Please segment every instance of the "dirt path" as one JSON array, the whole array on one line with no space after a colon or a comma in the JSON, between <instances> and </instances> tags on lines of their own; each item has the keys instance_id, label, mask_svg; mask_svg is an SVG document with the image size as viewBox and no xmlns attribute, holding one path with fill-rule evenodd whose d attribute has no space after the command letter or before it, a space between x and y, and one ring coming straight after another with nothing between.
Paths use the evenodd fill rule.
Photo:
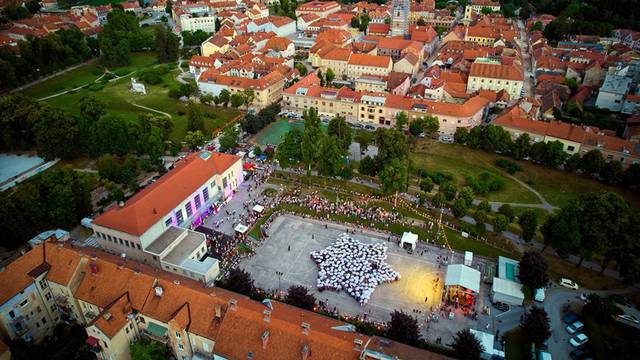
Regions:
<instances>
[{"instance_id":1,"label":"dirt path","mask_svg":"<svg viewBox=\"0 0 640 360\"><path fill-rule=\"evenodd\" d=\"M151 108L141 105L131 102L130 104L137 107L150 111L164 115L171 119L172 117L172 115L168 113L155 109Z\"/></svg>"}]
</instances>

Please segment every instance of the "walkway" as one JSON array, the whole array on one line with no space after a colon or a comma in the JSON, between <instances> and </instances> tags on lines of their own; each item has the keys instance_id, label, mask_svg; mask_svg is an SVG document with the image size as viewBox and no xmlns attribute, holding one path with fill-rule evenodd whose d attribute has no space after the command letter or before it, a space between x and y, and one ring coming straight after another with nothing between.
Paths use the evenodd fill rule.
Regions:
<instances>
[{"instance_id":1,"label":"walkway","mask_svg":"<svg viewBox=\"0 0 640 360\"><path fill-rule=\"evenodd\" d=\"M141 105L131 102L130 104L137 107L150 111L164 115L171 119L172 117L172 115L168 113L158 110Z\"/></svg>"}]
</instances>

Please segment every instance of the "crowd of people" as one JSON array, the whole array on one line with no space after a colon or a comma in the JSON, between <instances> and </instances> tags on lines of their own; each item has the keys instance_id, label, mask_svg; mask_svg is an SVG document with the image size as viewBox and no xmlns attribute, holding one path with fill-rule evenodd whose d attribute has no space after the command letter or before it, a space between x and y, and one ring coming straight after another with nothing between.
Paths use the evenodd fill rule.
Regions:
<instances>
[{"instance_id":1,"label":"crowd of people","mask_svg":"<svg viewBox=\"0 0 640 360\"><path fill-rule=\"evenodd\" d=\"M344 291L354 298L362 305L368 302L378 284L400 280L400 274L392 269L385 261L387 257L387 246L379 243L363 243L343 232L334 244L327 248L312 252L309 257L318 265L317 287L319 291L328 290Z\"/></svg>"}]
</instances>

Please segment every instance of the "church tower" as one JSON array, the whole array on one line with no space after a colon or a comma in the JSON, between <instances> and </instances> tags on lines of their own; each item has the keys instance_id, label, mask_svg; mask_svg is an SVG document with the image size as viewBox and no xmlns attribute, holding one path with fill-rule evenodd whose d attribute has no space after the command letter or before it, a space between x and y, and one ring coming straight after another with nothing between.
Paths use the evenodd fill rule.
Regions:
<instances>
[{"instance_id":1,"label":"church tower","mask_svg":"<svg viewBox=\"0 0 640 360\"><path fill-rule=\"evenodd\" d=\"M391 15L391 36L403 36L408 35L409 18L410 6L410 0L393 0L392 4Z\"/></svg>"}]
</instances>

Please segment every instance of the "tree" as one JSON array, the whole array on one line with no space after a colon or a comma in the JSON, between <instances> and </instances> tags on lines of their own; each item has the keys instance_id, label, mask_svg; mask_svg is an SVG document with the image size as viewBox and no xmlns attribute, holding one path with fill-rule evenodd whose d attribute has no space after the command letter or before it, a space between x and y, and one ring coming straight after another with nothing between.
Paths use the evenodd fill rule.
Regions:
<instances>
[{"instance_id":1,"label":"tree","mask_svg":"<svg viewBox=\"0 0 640 360\"><path fill-rule=\"evenodd\" d=\"M321 175L330 176L334 176L338 174L343 157L344 150L341 149L339 140L334 136L323 134L320 139L319 153L323 155L319 157L317 163L318 167L318 171Z\"/></svg>"},{"instance_id":2,"label":"tree","mask_svg":"<svg viewBox=\"0 0 640 360\"><path fill-rule=\"evenodd\" d=\"M446 199L445 200L445 195L441 192L439 192L435 194L431 201L432 205L437 208L441 208L445 203Z\"/></svg>"},{"instance_id":3,"label":"tree","mask_svg":"<svg viewBox=\"0 0 640 360\"><path fill-rule=\"evenodd\" d=\"M158 53L158 61L161 63L172 62L177 60L179 56L179 51L180 41L179 37L165 27L163 26L156 27L155 36L156 46L155 48Z\"/></svg>"},{"instance_id":4,"label":"tree","mask_svg":"<svg viewBox=\"0 0 640 360\"><path fill-rule=\"evenodd\" d=\"M308 73L308 71L306 67L303 63L297 62L296 62L294 66L299 72L302 77L306 76Z\"/></svg>"},{"instance_id":5,"label":"tree","mask_svg":"<svg viewBox=\"0 0 640 360\"><path fill-rule=\"evenodd\" d=\"M360 146L360 148L361 152L365 152L367 150L368 146L372 141L374 137L374 134L370 132L366 131L359 131L355 133L354 139ZM639 174L640 176L640 171Z\"/></svg>"},{"instance_id":6,"label":"tree","mask_svg":"<svg viewBox=\"0 0 640 360\"><path fill-rule=\"evenodd\" d=\"M533 306L524 316L521 326L522 326L522 330L523 336L526 342L535 344L536 348L539 348L551 335L548 315L544 309Z\"/></svg>"},{"instance_id":7,"label":"tree","mask_svg":"<svg viewBox=\"0 0 640 360\"><path fill-rule=\"evenodd\" d=\"M209 105L213 102L214 102L214 96L210 94L203 94L205 95L201 95L199 99L202 104Z\"/></svg>"},{"instance_id":8,"label":"tree","mask_svg":"<svg viewBox=\"0 0 640 360\"><path fill-rule=\"evenodd\" d=\"M229 273L225 278L222 284L222 287L233 292L239 293L250 297L255 294L255 289L254 282L250 274L242 269L232 268Z\"/></svg>"},{"instance_id":9,"label":"tree","mask_svg":"<svg viewBox=\"0 0 640 360\"><path fill-rule=\"evenodd\" d=\"M458 128L457 128L454 134L454 138L455 142L461 144L465 144L467 141L469 134L468 128L460 127Z\"/></svg>"},{"instance_id":10,"label":"tree","mask_svg":"<svg viewBox=\"0 0 640 360\"><path fill-rule=\"evenodd\" d=\"M330 86L335 78L335 74L334 72L331 68L327 68L325 75L326 84Z\"/></svg>"},{"instance_id":11,"label":"tree","mask_svg":"<svg viewBox=\"0 0 640 360\"><path fill-rule=\"evenodd\" d=\"M294 163L299 163L302 159L302 143L303 135L302 131L296 128L293 128L286 134L282 143L278 145L277 150L276 157L282 167L288 167L289 164Z\"/></svg>"},{"instance_id":12,"label":"tree","mask_svg":"<svg viewBox=\"0 0 640 360\"><path fill-rule=\"evenodd\" d=\"M583 155L580 161L579 166L585 173L590 174L599 174L603 169L605 164L605 160L600 151L596 149L593 149Z\"/></svg>"},{"instance_id":13,"label":"tree","mask_svg":"<svg viewBox=\"0 0 640 360\"><path fill-rule=\"evenodd\" d=\"M430 135L436 133L439 129L439 121L437 117L430 115L428 115L423 118L424 122L424 130L425 134Z\"/></svg>"},{"instance_id":14,"label":"tree","mask_svg":"<svg viewBox=\"0 0 640 360\"><path fill-rule=\"evenodd\" d=\"M522 228L522 235L523 239L527 242L531 241L534 237L537 229L538 223L537 217L536 213L532 210L527 210L521 214L518 218L518 222Z\"/></svg>"},{"instance_id":15,"label":"tree","mask_svg":"<svg viewBox=\"0 0 640 360\"><path fill-rule=\"evenodd\" d=\"M384 164L386 164L394 158L402 160L406 159L408 156L408 145L406 136L400 131L394 129L384 128L378 128L375 133L375 141L378 147L378 151L377 160Z\"/></svg>"},{"instance_id":16,"label":"tree","mask_svg":"<svg viewBox=\"0 0 640 360\"><path fill-rule=\"evenodd\" d=\"M417 345L420 340L420 332L417 320L404 312L395 310L395 311L391 313L391 319L387 324L386 337L412 346Z\"/></svg>"},{"instance_id":17,"label":"tree","mask_svg":"<svg viewBox=\"0 0 640 360\"><path fill-rule=\"evenodd\" d=\"M166 346L159 342L146 340L139 340L132 344L130 351L132 360L162 360L167 358L168 354Z\"/></svg>"},{"instance_id":18,"label":"tree","mask_svg":"<svg viewBox=\"0 0 640 360\"><path fill-rule=\"evenodd\" d=\"M478 209L484 211L488 213L492 211L491 206L487 200L482 200L478 205Z\"/></svg>"},{"instance_id":19,"label":"tree","mask_svg":"<svg viewBox=\"0 0 640 360\"><path fill-rule=\"evenodd\" d=\"M465 200L461 198L456 198L452 206L452 211L455 217L460 217L465 216L468 208L467 204Z\"/></svg>"},{"instance_id":20,"label":"tree","mask_svg":"<svg viewBox=\"0 0 640 360\"><path fill-rule=\"evenodd\" d=\"M359 16L353 16L350 23L350 26L355 29L359 29L360 27L360 20Z\"/></svg>"},{"instance_id":21,"label":"tree","mask_svg":"<svg viewBox=\"0 0 640 360\"><path fill-rule=\"evenodd\" d=\"M365 156L360 162L359 167L358 169L360 173L364 175L375 176L381 171L380 166L381 164L369 156Z\"/></svg>"},{"instance_id":22,"label":"tree","mask_svg":"<svg viewBox=\"0 0 640 360\"><path fill-rule=\"evenodd\" d=\"M220 149L222 152L226 152L238 146L239 140L239 134L235 125L231 125L225 128L219 140L220 144Z\"/></svg>"},{"instance_id":23,"label":"tree","mask_svg":"<svg viewBox=\"0 0 640 360\"><path fill-rule=\"evenodd\" d=\"M536 21L531 28L531 31L542 31L543 29L543 25L541 21Z\"/></svg>"},{"instance_id":24,"label":"tree","mask_svg":"<svg viewBox=\"0 0 640 360\"><path fill-rule=\"evenodd\" d=\"M304 129L302 141L302 158L306 165L309 173L313 164L317 162L320 156L319 148L320 142L320 138L322 133L320 129L320 119L317 112L317 109L313 107L303 113L304 123Z\"/></svg>"},{"instance_id":25,"label":"tree","mask_svg":"<svg viewBox=\"0 0 640 360\"><path fill-rule=\"evenodd\" d=\"M105 154L97 160L97 165L98 173L101 178L104 178L115 182L119 182L122 176L122 167L119 162L116 158L109 154Z\"/></svg>"},{"instance_id":26,"label":"tree","mask_svg":"<svg viewBox=\"0 0 640 360\"><path fill-rule=\"evenodd\" d=\"M511 223L513 221L515 217L515 213L511 205L507 204L502 204L498 209L498 213L503 215L508 218L508 219Z\"/></svg>"},{"instance_id":27,"label":"tree","mask_svg":"<svg viewBox=\"0 0 640 360\"><path fill-rule=\"evenodd\" d=\"M230 98L231 106L235 108L237 108L243 105L245 101L245 100L244 96L240 93L233 93Z\"/></svg>"},{"instance_id":28,"label":"tree","mask_svg":"<svg viewBox=\"0 0 640 360\"><path fill-rule=\"evenodd\" d=\"M326 81L324 76L323 75L322 71L319 69L316 73L320 81L320 85L322 86L326 86Z\"/></svg>"},{"instance_id":29,"label":"tree","mask_svg":"<svg viewBox=\"0 0 640 360\"><path fill-rule=\"evenodd\" d=\"M224 90L221 90L218 96L217 96L220 102L220 103L224 104L225 108L227 106L230 100L231 95L229 91L226 89L222 89Z\"/></svg>"},{"instance_id":30,"label":"tree","mask_svg":"<svg viewBox=\"0 0 640 360\"><path fill-rule=\"evenodd\" d=\"M629 166L624 172L622 179L623 184L627 187L632 188L637 188L640 184L640 164L636 163Z\"/></svg>"},{"instance_id":31,"label":"tree","mask_svg":"<svg viewBox=\"0 0 640 360\"><path fill-rule=\"evenodd\" d=\"M402 130L405 125L407 125L408 121L408 116L406 112L402 111L398 113L397 112L395 120L396 120L395 126L396 124L396 129L401 130Z\"/></svg>"},{"instance_id":32,"label":"tree","mask_svg":"<svg viewBox=\"0 0 640 360\"><path fill-rule=\"evenodd\" d=\"M425 192L427 192L427 193L432 191L434 187L433 180L429 177L425 177L420 180L420 189Z\"/></svg>"},{"instance_id":33,"label":"tree","mask_svg":"<svg viewBox=\"0 0 640 360\"><path fill-rule=\"evenodd\" d=\"M453 342L450 346L453 348L457 359L464 360L479 360L482 352L485 350L477 338L473 335L469 329L465 329L457 332L456 336L454 337Z\"/></svg>"},{"instance_id":34,"label":"tree","mask_svg":"<svg viewBox=\"0 0 640 360\"><path fill-rule=\"evenodd\" d=\"M200 146L204 145L205 139L205 137L201 130L197 130L195 131L188 131L186 135L185 136L184 141L187 145L189 149L193 151L194 150L198 149ZM222 150L222 146L221 144L221 148Z\"/></svg>"},{"instance_id":35,"label":"tree","mask_svg":"<svg viewBox=\"0 0 640 360\"><path fill-rule=\"evenodd\" d=\"M413 120L409 123L409 131L412 135L417 136L422 133L423 133L424 129L424 119L422 118L418 118Z\"/></svg>"},{"instance_id":36,"label":"tree","mask_svg":"<svg viewBox=\"0 0 640 360\"><path fill-rule=\"evenodd\" d=\"M293 285L289 287L287 294L285 298L285 302L289 304L306 310L313 311L316 305L316 299L314 295L309 293L305 287L296 285Z\"/></svg>"},{"instance_id":37,"label":"tree","mask_svg":"<svg viewBox=\"0 0 640 360\"><path fill-rule=\"evenodd\" d=\"M79 152L78 143L78 125L75 117L66 113L62 110L52 108L45 112L33 126L32 130L38 154L48 160L51 160L57 157L68 159L74 156Z\"/></svg>"},{"instance_id":38,"label":"tree","mask_svg":"<svg viewBox=\"0 0 640 360\"><path fill-rule=\"evenodd\" d=\"M103 32L99 35L98 39L103 60L110 65L126 65L130 63L130 51L135 48L142 45L134 42L140 33L140 29L138 20L134 14L124 11L121 6L114 6L108 16L108 20L104 27ZM142 50L141 48L136 50Z\"/></svg>"},{"instance_id":39,"label":"tree","mask_svg":"<svg viewBox=\"0 0 640 360\"><path fill-rule=\"evenodd\" d=\"M379 179L383 192L388 193L395 193L394 206L396 205L398 193L404 191L407 185L407 167L397 159L393 159L390 163L385 166L379 175Z\"/></svg>"},{"instance_id":40,"label":"tree","mask_svg":"<svg viewBox=\"0 0 640 360\"><path fill-rule=\"evenodd\" d=\"M244 103L248 109L250 107L255 99L255 92L253 89L249 88L248 88L244 90L242 94L244 99Z\"/></svg>"},{"instance_id":41,"label":"tree","mask_svg":"<svg viewBox=\"0 0 640 360\"><path fill-rule=\"evenodd\" d=\"M417 25L420 26L425 26L426 24L425 20L423 19L425 18L420 17L417 22Z\"/></svg>"},{"instance_id":42,"label":"tree","mask_svg":"<svg viewBox=\"0 0 640 360\"><path fill-rule=\"evenodd\" d=\"M530 135L527 133L522 133L514 142L512 152L513 157L517 159L521 159L529 156L530 148L531 150L531 144Z\"/></svg>"},{"instance_id":43,"label":"tree","mask_svg":"<svg viewBox=\"0 0 640 360\"><path fill-rule=\"evenodd\" d=\"M327 130L328 135L336 137L339 142L341 149L347 151L352 141L352 129L347 123L343 116L338 115L330 120Z\"/></svg>"},{"instance_id":44,"label":"tree","mask_svg":"<svg viewBox=\"0 0 640 360\"><path fill-rule=\"evenodd\" d=\"M549 280L547 272L548 268L546 261L538 252L525 252L519 264L519 272L518 276L521 282L533 290L540 288L545 287Z\"/></svg>"},{"instance_id":45,"label":"tree","mask_svg":"<svg viewBox=\"0 0 640 360\"><path fill-rule=\"evenodd\" d=\"M600 175L604 182L611 184L615 184L621 181L623 177L623 171L621 163L617 161L610 161L605 163L605 164L600 171Z\"/></svg>"},{"instance_id":46,"label":"tree","mask_svg":"<svg viewBox=\"0 0 640 360\"><path fill-rule=\"evenodd\" d=\"M509 220L505 215L500 214L496 214L493 221L494 231L499 232L505 231L508 227L510 221Z\"/></svg>"},{"instance_id":47,"label":"tree","mask_svg":"<svg viewBox=\"0 0 640 360\"><path fill-rule=\"evenodd\" d=\"M187 131L204 130L204 116L201 109L199 105L192 101L187 104Z\"/></svg>"},{"instance_id":48,"label":"tree","mask_svg":"<svg viewBox=\"0 0 640 360\"><path fill-rule=\"evenodd\" d=\"M457 189L455 185L451 182L446 182L446 183L442 185L440 189L443 193L447 201L451 201L452 200L456 197L457 193Z\"/></svg>"},{"instance_id":49,"label":"tree","mask_svg":"<svg viewBox=\"0 0 640 360\"><path fill-rule=\"evenodd\" d=\"M612 299L608 298L604 298L597 294L592 293L587 296L588 303L584 307L583 312L589 314L599 321L605 323L611 321L612 317L617 314L620 313L620 309L616 306Z\"/></svg>"},{"instance_id":50,"label":"tree","mask_svg":"<svg viewBox=\"0 0 640 360\"><path fill-rule=\"evenodd\" d=\"M470 207L472 204L474 196L474 192L472 188L465 185L458 195L458 197L464 201L467 207Z\"/></svg>"}]
</instances>

